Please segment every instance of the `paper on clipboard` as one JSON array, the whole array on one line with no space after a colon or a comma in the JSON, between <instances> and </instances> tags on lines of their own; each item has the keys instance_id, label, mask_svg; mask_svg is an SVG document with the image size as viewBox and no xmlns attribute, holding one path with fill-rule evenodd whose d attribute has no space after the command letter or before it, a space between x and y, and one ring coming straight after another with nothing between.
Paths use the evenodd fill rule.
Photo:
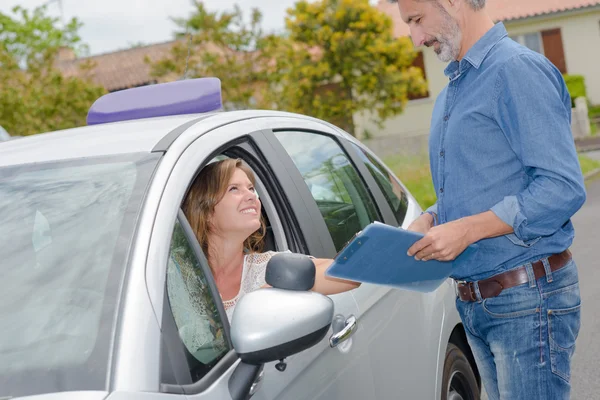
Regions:
<instances>
[{"instance_id":1,"label":"paper on clipboard","mask_svg":"<svg viewBox=\"0 0 600 400\"><path fill-rule=\"evenodd\" d=\"M451 275L453 263L465 257L468 257L476 251L477 245L470 245L458 258L451 262L444 262L435 260L425 261L418 261L407 255L408 248L425 235L377 222L370 224L360 232L339 252L331 266L324 272L328 276L365 283L370 283L423 292L430 292L434 290Z\"/></svg>"}]
</instances>

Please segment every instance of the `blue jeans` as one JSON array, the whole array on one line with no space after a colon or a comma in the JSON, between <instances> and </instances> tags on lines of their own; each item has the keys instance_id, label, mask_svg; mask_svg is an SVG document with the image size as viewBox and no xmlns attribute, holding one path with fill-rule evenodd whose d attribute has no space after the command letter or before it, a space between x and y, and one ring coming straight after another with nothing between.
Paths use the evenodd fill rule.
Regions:
<instances>
[{"instance_id":1,"label":"blue jeans","mask_svg":"<svg viewBox=\"0 0 600 400\"><path fill-rule=\"evenodd\" d=\"M567 265L535 281L530 263L526 265L530 279L529 283L503 290L498 296L482 300L475 284L475 291L479 301L467 302L457 299L456 303L485 388L490 400L505 399L518 400L551 399L555 400L568 399L570 395L570 365L580 327L580 311L581 303L576 263L572 259ZM544 260L545 270L549 272L548 262Z\"/></svg>"}]
</instances>

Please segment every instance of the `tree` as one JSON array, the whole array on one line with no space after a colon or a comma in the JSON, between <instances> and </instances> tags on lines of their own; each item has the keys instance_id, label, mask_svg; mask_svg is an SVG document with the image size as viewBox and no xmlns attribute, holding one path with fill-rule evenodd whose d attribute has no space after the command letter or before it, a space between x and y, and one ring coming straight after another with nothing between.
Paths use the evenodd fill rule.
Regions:
<instances>
[{"instance_id":1,"label":"tree","mask_svg":"<svg viewBox=\"0 0 600 400\"><path fill-rule=\"evenodd\" d=\"M217 12L209 12L201 1L194 1L195 10L189 19L172 19L178 27L175 35L178 40L174 45L170 56L151 65L153 76L164 78L168 77L179 78L185 76L189 78L212 76L220 78L225 107L231 109L254 107L261 107L261 93L267 81L261 66L268 62L268 54L265 49L269 41L261 28L262 14L256 9L252 9L249 23L245 21L241 8L235 5L233 11Z\"/></svg>"},{"instance_id":2,"label":"tree","mask_svg":"<svg viewBox=\"0 0 600 400\"><path fill-rule=\"evenodd\" d=\"M87 112L92 103L106 91L102 88L78 77L64 77L54 66L58 49L62 46L68 46L79 51L85 49L77 32L81 25L75 18L63 28L59 27L58 19L47 16L45 7L40 7L31 12L16 6L12 13L17 14L16 18L0 13L0 124L12 135L29 135L46 131L69 128L84 125Z\"/></svg>"},{"instance_id":3,"label":"tree","mask_svg":"<svg viewBox=\"0 0 600 400\"><path fill-rule=\"evenodd\" d=\"M187 77L215 76L221 79L224 101L232 108L271 108L308 114L331 122L354 134L353 117L357 112L369 112L376 124L402 112L410 94L423 94L427 89L421 70L411 65L416 54L409 38L393 38L391 18L370 5L368 0L320 0L312 3L302 0L289 10L286 20L286 31L279 35L265 34L260 27L262 16L258 10L252 9L249 23L245 23L241 9L237 5L232 12L215 13L207 11L202 2L194 1L196 9L189 19L174 19L179 28L176 37L181 40L174 45L171 56L152 65L153 74L158 77L182 77L187 66ZM190 49L185 33L192 35Z\"/></svg>"},{"instance_id":4,"label":"tree","mask_svg":"<svg viewBox=\"0 0 600 400\"><path fill-rule=\"evenodd\" d=\"M270 94L279 99L280 108L307 114L333 122L354 134L352 116L359 112L370 112L375 123L380 124L386 119L402 112L410 94L423 94L427 89L421 70L410 65L416 55L409 38L394 38L391 19L370 5L368 0L323 0L312 2L301 0L288 13L286 20L287 35L285 39L280 40L274 66L269 76L278 83L272 89L279 88Z\"/></svg>"},{"instance_id":5,"label":"tree","mask_svg":"<svg viewBox=\"0 0 600 400\"><path fill-rule=\"evenodd\" d=\"M31 12L21 6L16 6L11 10L15 17L0 12L0 42L4 48L21 66L26 67L34 60L43 61L45 51L57 49L61 47L70 47L79 55L86 55L89 51L88 46L82 43L78 32L83 24L73 17L64 27L59 27L59 19L47 15L47 6L41 6L36 8Z\"/></svg>"}]
</instances>

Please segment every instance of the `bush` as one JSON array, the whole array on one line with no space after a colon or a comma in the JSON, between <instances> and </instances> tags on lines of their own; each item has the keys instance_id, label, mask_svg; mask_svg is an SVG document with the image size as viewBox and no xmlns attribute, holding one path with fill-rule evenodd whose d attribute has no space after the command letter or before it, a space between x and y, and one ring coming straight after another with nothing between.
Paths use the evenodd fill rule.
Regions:
<instances>
[{"instance_id":1,"label":"bush","mask_svg":"<svg viewBox=\"0 0 600 400\"><path fill-rule=\"evenodd\" d=\"M564 75L565 82L568 90L571 97L572 107L574 107L574 100L579 97L587 97L587 93L585 83L585 78L581 75Z\"/></svg>"}]
</instances>

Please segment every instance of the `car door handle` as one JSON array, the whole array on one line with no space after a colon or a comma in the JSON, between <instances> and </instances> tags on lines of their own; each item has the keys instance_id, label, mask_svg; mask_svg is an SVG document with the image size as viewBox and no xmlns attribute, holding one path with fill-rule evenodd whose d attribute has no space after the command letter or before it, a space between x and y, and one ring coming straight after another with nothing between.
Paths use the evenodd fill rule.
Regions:
<instances>
[{"instance_id":1,"label":"car door handle","mask_svg":"<svg viewBox=\"0 0 600 400\"><path fill-rule=\"evenodd\" d=\"M346 320L342 329L338 332L333 333L329 339L330 347L335 348L341 343L349 339L355 332L357 328L357 320L354 315L350 315Z\"/></svg>"}]
</instances>

